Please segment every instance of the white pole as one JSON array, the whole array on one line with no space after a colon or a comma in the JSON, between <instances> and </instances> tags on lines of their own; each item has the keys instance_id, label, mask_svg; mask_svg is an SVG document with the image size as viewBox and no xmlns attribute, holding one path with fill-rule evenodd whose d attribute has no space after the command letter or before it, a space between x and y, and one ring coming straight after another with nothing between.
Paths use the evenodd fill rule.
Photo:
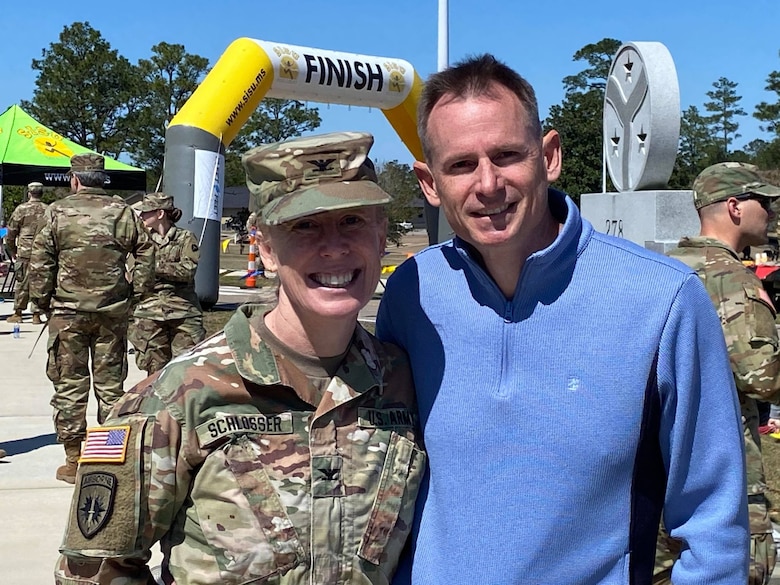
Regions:
<instances>
[{"instance_id":1,"label":"white pole","mask_svg":"<svg viewBox=\"0 0 780 585\"><path fill-rule=\"evenodd\" d=\"M449 66L448 45L448 0L439 0L438 7L438 71L442 71ZM445 241L453 237L453 231L440 208L435 208L435 214L437 222L435 242L431 240L429 231L429 243L433 244Z\"/></svg>"},{"instance_id":2,"label":"white pole","mask_svg":"<svg viewBox=\"0 0 780 585\"><path fill-rule=\"evenodd\" d=\"M607 174L607 144L604 139L603 130L602 133L602 188L601 192L606 194L606 186L607 182L606 178Z\"/></svg>"},{"instance_id":3,"label":"white pole","mask_svg":"<svg viewBox=\"0 0 780 585\"><path fill-rule=\"evenodd\" d=\"M448 51L448 0L439 0L438 7L438 72L446 69L449 64Z\"/></svg>"}]
</instances>

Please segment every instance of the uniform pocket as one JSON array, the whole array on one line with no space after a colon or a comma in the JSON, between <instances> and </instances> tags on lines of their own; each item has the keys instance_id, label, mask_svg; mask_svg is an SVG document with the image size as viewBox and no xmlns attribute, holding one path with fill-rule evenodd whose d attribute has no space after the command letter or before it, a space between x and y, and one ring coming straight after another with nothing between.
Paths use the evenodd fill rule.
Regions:
<instances>
[{"instance_id":1,"label":"uniform pocket","mask_svg":"<svg viewBox=\"0 0 780 585\"><path fill-rule=\"evenodd\" d=\"M394 572L400 555L410 531L415 507L415 502L426 463L426 456L411 440L392 431L377 493L357 554L361 558L375 565L380 565L386 574Z\"/></svg>"},{"instance_id":2,"label":"uniform pocket","mask_svg":"<svg viewBox=\"0 0 780 585\"><path fill-rule=\"evenodd\" d=\"M744 288L746 299L744 310L745 314L745 321L747 325L751 343L758 343L760 344L769 343L776 347L777 343L777 339L775 331L775 322L772 316L772 309L762 297L758 288L745 285Z\"/></svg>"},{"instance_id":3,"label":"uniform pocket","mask_svg":"<svg viewBox=\"0 0 780 585\"><path fill-rule=\"evenodd\" d=\"M57 383L60 379L60 372L58 354L60 343L59 335L55 333L56 334L50 334L47 341L47 347L48 359L46 369L47 376L52 382Z\"/></svg>"},{"instance_id":4,"label":"uniform pocket","mask_svg":"<svg viewBox=\"0 0 780 585\"><path fill-rule=\"evenodd\" d=\"M262 454L259 446L245 436L240 436L209 456L198 476L199 480L193 488L193 500L198 507L199 522L204 535L225 578L246 580L261 579L277 574L283 574L303 561L305 554L299 538L261 461Z\"/></svg>"}]
</instances>

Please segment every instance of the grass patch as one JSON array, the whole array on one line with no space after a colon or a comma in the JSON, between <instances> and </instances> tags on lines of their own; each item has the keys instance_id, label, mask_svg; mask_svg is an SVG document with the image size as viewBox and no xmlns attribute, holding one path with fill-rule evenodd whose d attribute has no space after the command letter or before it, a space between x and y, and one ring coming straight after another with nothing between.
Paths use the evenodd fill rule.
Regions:
<instances>
[{"instance_id":1,"label":"grass patch","mask_svg":"<svg viewBox=\"0 0 780 585\"><path fill-rule=\"evenodd\" d=\"M211 310L203 312L203 322L206 333L206 338L222 330L227 322L233 314L235 310L231 309L232 310Z\"/></svg>"}]
</instances>

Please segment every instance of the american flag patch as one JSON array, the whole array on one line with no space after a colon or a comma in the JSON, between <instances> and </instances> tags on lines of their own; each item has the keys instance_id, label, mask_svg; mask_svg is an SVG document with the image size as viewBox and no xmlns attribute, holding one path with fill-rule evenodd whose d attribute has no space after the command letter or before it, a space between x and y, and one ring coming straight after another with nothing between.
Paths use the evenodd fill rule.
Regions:
<instances>
[{"instance_id":1,"label":"american flag patch","mask_svg":"<svg viewBox=\"0 0 780 585\"><path fill-rule=\"evenodd\" d=\"M113 463L124 463L126 455L126 451L130 433L130 426L119 426L117 427L100 427L87 430L87 436L83 446L79 463L88 462Z\"/></svg>"}]
</instances>

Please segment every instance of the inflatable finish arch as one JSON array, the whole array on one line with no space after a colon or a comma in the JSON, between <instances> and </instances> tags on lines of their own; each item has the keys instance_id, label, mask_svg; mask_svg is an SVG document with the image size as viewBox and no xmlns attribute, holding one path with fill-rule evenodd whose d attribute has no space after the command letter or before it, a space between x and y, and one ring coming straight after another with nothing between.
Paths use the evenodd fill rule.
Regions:
<instances>
[{"instance_id":1,"label":"inflatable finish arch","mask_svg":"<svg viewBox=\"0 0 780 585\"><path fill-rule=\"evenodd\" d=\"M376 107L382 111L401 139L416 159L424 160L416 128L416 108L423 82L409 63L398 59L337 52L245 38L240 38L231 43L202 83L171 122L166 132L163 190L172 196L183 212L182 221L201 241L201 256L195 283L198 296L205 306L217 303L219 285L218 278L225 149L264 97Z\"/></svg>"}]
</instances>

